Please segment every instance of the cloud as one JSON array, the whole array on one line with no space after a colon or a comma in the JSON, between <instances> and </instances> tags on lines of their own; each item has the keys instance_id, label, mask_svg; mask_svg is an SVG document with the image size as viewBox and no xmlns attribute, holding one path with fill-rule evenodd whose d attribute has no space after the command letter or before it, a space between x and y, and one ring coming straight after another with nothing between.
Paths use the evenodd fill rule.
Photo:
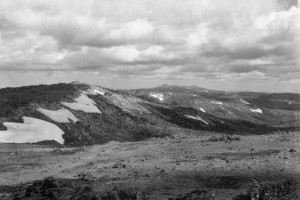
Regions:
<instances>
[{"instance_id":1,"label":"cloud","mask_svg":"<svg viewBox=\"0 0 300 200\"><path fill-rule=\"evenodd\" d=\"M117 39L122 39L120 38L129 39L133 39L133 40L141 38L147 35L152 33L154 30L154 26L147 20L138 18L138 19L126 23L122 25L121 26L120 28L116 30L112 30L109 35L110 38Z\"/></svg>"},{"instance_id":2,"label":"cloud","mask_svg":"<svg viewBox=\"0 0 300 200\"><path fill-rule=\"evenodd\" d=\"M183 77L188 79L199 76L208 79L220 78L229 80L233 77L243 79L247 78L288 80L292 77L290 72L299 73L300 16L299 1L291 0L270 0L266 1L256 0L226 0L222 1L214 0L159 0L155 1L143 0L129 0L125 2L118 0L88 0L84 2L77 0L54 1L16 0L14 1L0 1L0 70L5 71L13 70L34 71L86 71L101 72L118 76L143 76L148 77L156 74L160 77Z\"/></svg>"}]
</instances>

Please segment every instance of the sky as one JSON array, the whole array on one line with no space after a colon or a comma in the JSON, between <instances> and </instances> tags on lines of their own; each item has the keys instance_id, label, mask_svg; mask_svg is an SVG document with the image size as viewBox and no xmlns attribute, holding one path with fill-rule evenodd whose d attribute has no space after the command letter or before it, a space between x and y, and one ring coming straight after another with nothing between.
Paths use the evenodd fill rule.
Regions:
<instances>
[{"instance_id":1,"label":"sky","mask_svg":"<svg viewBox=\"0 0 300 200\"><path fill-rule=\"evenodd\" d=\"M162 84L195 85L210 89L238 91L282 92L300 92L300 0L115 0L0 0L0 88L28 85L78 81L113 88L123 89L153 87Z\"/></svg>"}]
</instances>

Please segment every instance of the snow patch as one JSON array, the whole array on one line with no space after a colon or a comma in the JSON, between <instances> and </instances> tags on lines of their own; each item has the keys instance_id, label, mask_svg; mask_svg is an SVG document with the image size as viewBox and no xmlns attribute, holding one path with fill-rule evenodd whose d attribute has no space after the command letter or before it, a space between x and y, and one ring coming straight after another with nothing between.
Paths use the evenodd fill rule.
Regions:
<instances>
[{"instance_id":1,"label":"snow patch","mask_svg":"<svg viewBox=\"0 0 300 200\"><path fill-rule=\"evenodd\" d=\"M250 109L250 111L260 113L262 113L262 110L259 108L255 108L257 109Z\"/></svg>"},{"instance_id":2,"label":"snow patch","mask_svg":"<svg viewBox=\"0 0 300 200\"><path fill-rule=\"evenodd\" d=\"M97 94L104 95L105 93L105 91L101 91L96 89L94 89L94 92Z\"/></svg>"},{"instance_id":3,"label":"snow patch","mask_svg":"<svg viewBox=\"0 0 300 200\"><path fill-rule=\"evenodd\" d=\"M61 109L55 111L53 110L49 110L42 108L38 108L37 110L48 117L54 121L64 123L70 123L69 119L75 122L79 121L69 110L61 108Z\"/></svg>"},{"instance_id":4,"label":"snow patch","mask_svg":"<svg viewBox=\"0 0 300 200\"><path fill-rule=\"evenodd\" d=\"M64 140L62 136L64 133L61 129L54 124L39 119L28 117L23 117L24 123L6 122L2 123L8 129L5 131L0 131L0 142L5 143L30 143L37 142L45 140L54 140L62 144L64 143Z\"/></svg>"},{"instance_id":5,"label":"snow patch","mask_svg":"<svg viewBox=\"0 0 300 200\"><path fill-rule=\"evenodd\" d=\"M203 108L199 108L201 111L205 113L206 112Z\"/></svg>"},{"instance_id":6,"label":"snow patch","mask_svg":"<svg viewBox=\"0 0 300 200\"><path fill-rule=\"evenodd\" d=\"M190 115L185 115L186 117L197 120L201 121L207 125L208 125L208 122L207 122L201 118L202 117L196 116L197 117Z\"/></svg>"},{"instance_id":7,"label":"snow patch","mask_svg":"<svg viewBox=\"0 0 300 200\"><path fill-rule=\"evenodd\" d=\"M164 99L164 95L163 94L155 93L150 93L149 95L160 100L161 101L165 100Z\"/></svg>"},{"instance_id":8,"label":"snow patch","mask_svg":"<svg viewBox=\"0 0 300 200\"><path fill-rule=\"evenodd\" d=\"M103 88L97 87L95 86L91 86L91 89L88 90L83 92L85 94L96 95L100 95L104 96L106 91L108 91Z\"/></svg>"},{"instance_id":9,"label":"snow patch","mask_svg":"<svg viewBox=\"0 0 300 200\"><path fill-rule=\"evenodd\" d=\"M223 105L223 102L217 101L213 101L210 103L216 104Z\"/></svg>"},{"instance_id":10,"label":"snow patch","mask_svg":"<svg viewBox=\"0 0 300 200\"><path fill-rule=\"evenodd\" d=\"M250 104L250 103L240 98L240 99L242 102L242 103L246 104Z\"/></svg>"},{"instance_id":11,"label":"snow patch","mask_svg":"<svg viewBox=\"0 0 300 200\"><path fill-rule=\"evenodd\" d=\"M70 103L66 102L62 102L62 104L74 110L80 110L89 113L101 113L101 112L96 106L94 101L84 94L82 93L80 96L73 100L76 102Z\"/></svg>"}]
</instances>

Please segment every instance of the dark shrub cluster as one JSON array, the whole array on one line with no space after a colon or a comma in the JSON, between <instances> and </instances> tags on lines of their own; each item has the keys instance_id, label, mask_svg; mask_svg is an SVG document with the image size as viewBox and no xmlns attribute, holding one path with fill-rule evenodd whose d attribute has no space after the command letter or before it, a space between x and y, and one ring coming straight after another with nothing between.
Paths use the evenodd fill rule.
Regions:
<instances>
[{"instance_id":1,"label":"dark shrub cluster","mask_svg":"<svg viewBox=\"0 0 300 200\"><path fill-rule=\"evenodd\" d=\"M36 181L25 189L25 193L21 194L19 193L12 199L17 200L148 200L147 194L139 190L131 189L125 189L115 188L110 191L106 192L99 191L96 187L95 189L91 184L85 184L87 181L83 182L76 180L58 180L50 177L40 181Z\"/></svg>"},{"instance_id":2,"label":"dark shrub cluster","mask_svg":"<svg viewBox=\"0 0 300 200\"><path fill-rule=\"evenodd\" d=\"M101 199L104 200L147 200L149 199L145 193L139 190L131 190L133 189L124 190L117 188L115 188L111 191L107 192L102 195L101 194Z\"/></svg>"},{"instance_id":3,"label":"dark shrub cluster","mask_svg":"<svg viewBox=\"0 0 300 200\"><path fill-rule=\"evenodd\" d=\"M237 141L241 140L240 136L236 136L235 135L231 136L213 136L206 141L210 141L213 142L222 141L228 142L233 141Z\"/></svg>"},{"instance_id":4,"label":"dark shrub cluster","mask_svg":"<svg viewBox=\"0 0 300 200\"><path fill-rule=\"evenodd\" d=\"M237 196L232 199L235 200L295 200L299 198L297 195L296 191L296 185L293 181L287 180L284 181L279 183L271 184L261 184L254 180L252 185L248 191L246 195L242 194Z\"/></svg>"}]
</instances>

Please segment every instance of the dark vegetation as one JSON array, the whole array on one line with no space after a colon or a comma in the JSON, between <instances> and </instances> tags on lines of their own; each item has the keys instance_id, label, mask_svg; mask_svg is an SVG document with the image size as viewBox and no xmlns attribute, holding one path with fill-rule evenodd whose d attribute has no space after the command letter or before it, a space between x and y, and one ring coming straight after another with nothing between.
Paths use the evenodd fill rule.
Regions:
<instances>
[{"instance_id":1,"label":"dark vegetation","mask_svg":"<svg viewBox=\"0 0 300 200\"><path fill-rule=\"evenodd\" d=\"M6 131L7 129L0 121L0 131Z\"/></svg>"},{"instance_id":2,"label":"dark vegetation","mask_svg":"<svg viewBox=\"0 0 300 200\"><path fill-rule=\"evenodd\" d=\"M221 119L214 116L208 114L204 114L196 109L189 107L165 107L153 105L144 105L147 107L155 114L167 121L178 126L185 128L197 130L203 130L235 134L254 134L252 133L258 134L262 134L277 130L277 128L272 127L265 125L257 124L250 122L241 120L237 120ZM190 115L203 117L207 122L208 120L209 125L205 124L197 119L192 119L183 115ZM225 123L220 122L224 121Z\"/></svg>"},{"instance_id":3,"label":"dark vegetation","mask_svg":"<svg viewBox=\"0 0 300 200\"><path fill-rule=\"evenodd\" d=\"M7 118L16 116L17 112L22 110L18 109L24 109L28 107L34 106L35 102L37 104L49 105L47 104L60 104L61 101L70 101L75 96L79 89L84 89L88 86L84 85L80 85L60 83L61 84L45 85L31 86L27 86L15 88L6 88L0 89L0 97L1 95L0 104L0 118Z\"/></svg>"},{"instance_id":4,"label":"dark vegetation","mask_svg":"<svg viewBox=\"0 0 300 200\"><path fill-rule=\"evenodd\" d=\"M232 136L214 136L210 137L207 141L213 142L224 141L226 142L237 141L241 140L241 137L239 136L234 135Z\"/></svg>"},{"instance_id":5,"label":"dark vegetation","mask_svg":"<svg viewBox=\"0 0 300 200\"><path fill-rule=\"evenodd\" d=\"M109 190L101 191L97 185L97 181L93 179L55 179L51 177L38 181L36 181L30 184L26 184L15 186L0 186L0 194L1 200L149 200L149 194L139 189L134 189L118 187L115 187ZM296 182L291 180L286 180L275 183L260 183L255 180L254 179L246 194L241 194L233 197L233 200L297 200L299 197L297 193L297 188L298 186ZM215 200L216 192L210 189L196 189L184 194L180 195L174 198L169 198L169 200Z\"/></svg>"},{"instance_id":6,"label":"dark vegetation","mask_svg":"<svg viewBox=\"0 0 300 200\"><path fill-rule=\"evenodd\" d=\"M55 179L50 177L43 180L36 181L29 185L22 185L17 188L6 187L1 189L8 195L2 196L2 200L147 200L148 198L147 193L143 192L138 189L134 189L114 188L108 191L101 191L95 186L91 180L79 179L70 180L62 179Z\"/></svg>"},{"instance_id":7,"label":"dark vegetation","mask_svg":"<svg viewBox=\"0 0 300 200\"><path fill-rule=\"evenodd\" d=\"M32 144L35 144L44 146L48 146L52 148L57 148L64 147L63 145L54 140L45 140L38 142Z\"/></svg>"},{"instance_id":8,"label":"dark vegetation","mask_svg":"<svg viewBox=\"0 0 300 200\"><path fill-rule=\"evenodd\" d=\"M269 183L269 184L258 183L258 182L254 180L252 185L248 191L246 195L242 194L237 196L232 199L235 200L296 200L300 198L297 194L297 188L296 183L290 180L286 180L282 182L273 184Z\"/></svg>"},{"instance_id":9,"label":"dark vegetation","mask_svg":"<svg viewBox=\"0 0 300 200\"><path fill-rule=\"evenodd\" d=\"M242 92L244 93L239 93L239 94L242 98L248 102L258 106L263 107L270 109L287 110L293 111L298 110L299 112L300 108L300 102L299 104L300 98L300 94L284 93L278 93L268 94L260 93L246 92Z\"/></svg>"}]
</instances>

